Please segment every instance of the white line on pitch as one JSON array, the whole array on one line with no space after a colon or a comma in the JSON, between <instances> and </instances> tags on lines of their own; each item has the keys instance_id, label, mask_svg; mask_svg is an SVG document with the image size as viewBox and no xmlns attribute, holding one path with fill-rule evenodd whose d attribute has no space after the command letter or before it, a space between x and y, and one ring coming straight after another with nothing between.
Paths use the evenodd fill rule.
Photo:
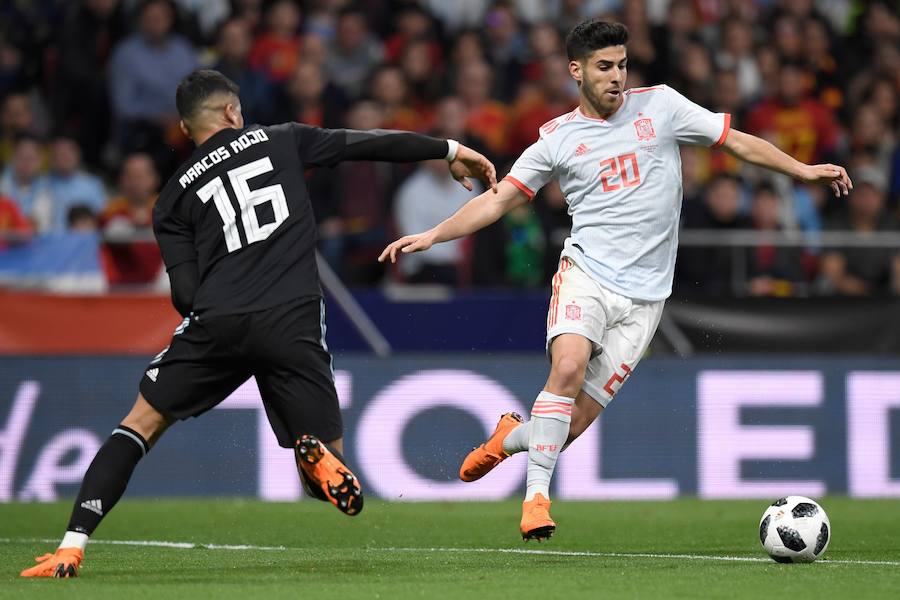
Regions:
<instances>
[{"instance_id":1,"label":"white line on pitch","mask_svg":"<svg viewBox=\"0 0 900 600\"><path fill-rule=\"evenodd\" d=\"M768 563L770 559L759 557L726 556L683 554L574 551L512 548L464 548L442 547L384 547L382 548L360 548L360 550L375 552L487 553L492 554L511 554L547 556L607 558L642 558L672 560L687 560ZM305 550L302 548L279 546L262 546L246 544L237 545L149 540L105 540L99 539L90 541L90 545L111 545L189 549L277 551ZM835 560L823 559L820 563L827 564L884 566L900 566L900 561L884 561L841 559ZM58 539L26 538L0 538L0 543L56 543Z\"/></svg>"},{"instance_id":2,"label":"white line on pitch","mask_svg":"<svg viewBox=\"0 0 900 600\"><path fill-rule=\"evenodd\" d=\"M223 550L250 550L273 551L283 551L293 549L283 546L232 545L222 544L163 541L154 540L90 540L90 545L113 545L171 548L176 549L200 549ZM58 539L24 538L0 538L0 543L57 543Z\"/></svg>"}]
</instances>

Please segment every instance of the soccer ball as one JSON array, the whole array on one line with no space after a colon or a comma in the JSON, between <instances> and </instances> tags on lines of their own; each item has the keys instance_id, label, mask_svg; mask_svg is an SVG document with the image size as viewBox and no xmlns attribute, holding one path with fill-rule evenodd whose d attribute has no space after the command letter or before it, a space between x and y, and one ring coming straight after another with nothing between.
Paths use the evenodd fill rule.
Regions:
<instances>
[{"instance_id":1,"label":"soccer ball","mask_svg":"<svg viewBox=\"0 0 900 600\"><path fill-rule=\"evenodd\" d=\"M810 563L821 557L827 548L831 535L831 528L829 520L823 508L813 500L802 496L787 496L776 501L765 510L759 525L759 539L765 550L775 561L783 563Z\"/></svg>"}]
</instances>

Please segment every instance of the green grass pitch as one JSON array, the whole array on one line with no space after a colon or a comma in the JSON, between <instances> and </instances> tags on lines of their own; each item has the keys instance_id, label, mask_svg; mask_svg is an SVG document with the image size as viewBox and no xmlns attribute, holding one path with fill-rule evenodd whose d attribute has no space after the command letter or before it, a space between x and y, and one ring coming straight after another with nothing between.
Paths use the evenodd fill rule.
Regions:
<instances>
[{"instance_id":1,"label":"green grass pitch","mask_svg":"<svg viewBox=\"0 0 900 600\"><path fill-rule=\"evenodd\" d=\"M124 500L101 526L89 548L79 580L22 580L17 575L36 555L55 548L55 542L40 542L46 538L58 540L68 515L70 503L0 505L0 598L202 598L515 598L791 598L900 598L900 501L870 501L826 497L823 501L835 532L824 560L808 565L778 565L762 554L756 526L766 504L762 501L716 502L687 499L670 502L555 502L553 512L559 528L550 542L522 544L518 536L519 503L368 503L360 517L348 518L329 506L313 501L277 504L238 500ZM111 544L115 540L185 542L197 545L188 548ZM216 549L208 544L247 545L244 549Z\"/></svg>"}]
</instances>

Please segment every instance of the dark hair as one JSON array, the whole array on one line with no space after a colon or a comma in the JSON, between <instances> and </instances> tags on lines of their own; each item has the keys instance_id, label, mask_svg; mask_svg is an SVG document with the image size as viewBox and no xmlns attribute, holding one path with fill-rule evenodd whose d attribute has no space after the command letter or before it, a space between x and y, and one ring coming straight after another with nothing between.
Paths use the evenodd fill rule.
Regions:
<instances>
[{"instance_id":1,"label":"dark hair","mask_svg":"<svg viewBox=\"0 0 900 600\"><path fill-rule=\"evenodd\" d=\"M173 19L177 19L178 13L176 6L172 0L142 0L137 7L134 13L140 17L144 15L145 11L152 6L158 4L166 5Z\"/></svg>"},{"instance_id":2,"label":"dark hair","mask_svg":"<svg viewBox=\"0 0 900 600\"><path fill-rule=\"evenodd\" d=\"M77 203L70 206L67 212L66 219L66 224L70 227L78 221L85 219L91 219L96 225L97 216L93 209L85 203Z\"/></svg>"},{"instance_id":3,"label":"dark hair","mask_svg":"<svg viewBox=\"0 0 900 600\"><path fill-rule=\"evenodd\" d=\"M218 71L207 69L202 69L190 73L181 80L176 91L176 106L182 120L187 121L194 117L198 109L207 99L216 94L221 93L239 95L239 86Z\"/></svg>"},{"instance_id":4,"label":"dark hair","mask_svg":"<svg viewBox=\"0 0 900 600\"><path fill-rule=\"evenodd\" d=\"M607 47L626 44L628 40L628 31L624 24L607 22L597 19L590 19L580 23L572 29L566 37L566 49L569 60L580 60L587 57L596 50Z\"/></svg>"},{"instance_id":5,"label":"dark hair","mask_svg":"<svg viewBox=\"0 0 900 600\"><path fill-rule=\"evenodd\" d=\"M39 146L43 144L43 139L35 133L30 131L22 131L14 134L13 139L13 147L16 147L23 143L33 143Z\"/></svg>"},{"instance_id":6,"label":"dark hair","mask_svg":"<svg viewBox=\"0 0 900 600\"><path fill-rule=\"evenodd\" d=\"M777 198L779 196L775 187L771 181L766 180L762 180L754 186L753 194L754 198L760 195L769 194L774 196Z\"/></svg>"}]
</instances>

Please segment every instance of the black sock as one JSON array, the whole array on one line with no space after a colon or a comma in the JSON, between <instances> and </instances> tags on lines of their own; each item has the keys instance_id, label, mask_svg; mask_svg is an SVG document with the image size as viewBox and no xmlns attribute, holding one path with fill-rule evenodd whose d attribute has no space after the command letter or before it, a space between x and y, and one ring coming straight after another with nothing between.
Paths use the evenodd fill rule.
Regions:
<instances>
[{"instance_id":1,"label":"black sock","mask_svg":"<svg viewBox=\"0 0 900 600\"><path fill-rule=\"evenodd\" d=\"M74 506L67 530L84 534L91 535L102 519L114 506L123 494L138 462L149 451L149 446L140 434L120 424L113 432L97 453L85 475Z\"/></svg>"}]
</instances>

